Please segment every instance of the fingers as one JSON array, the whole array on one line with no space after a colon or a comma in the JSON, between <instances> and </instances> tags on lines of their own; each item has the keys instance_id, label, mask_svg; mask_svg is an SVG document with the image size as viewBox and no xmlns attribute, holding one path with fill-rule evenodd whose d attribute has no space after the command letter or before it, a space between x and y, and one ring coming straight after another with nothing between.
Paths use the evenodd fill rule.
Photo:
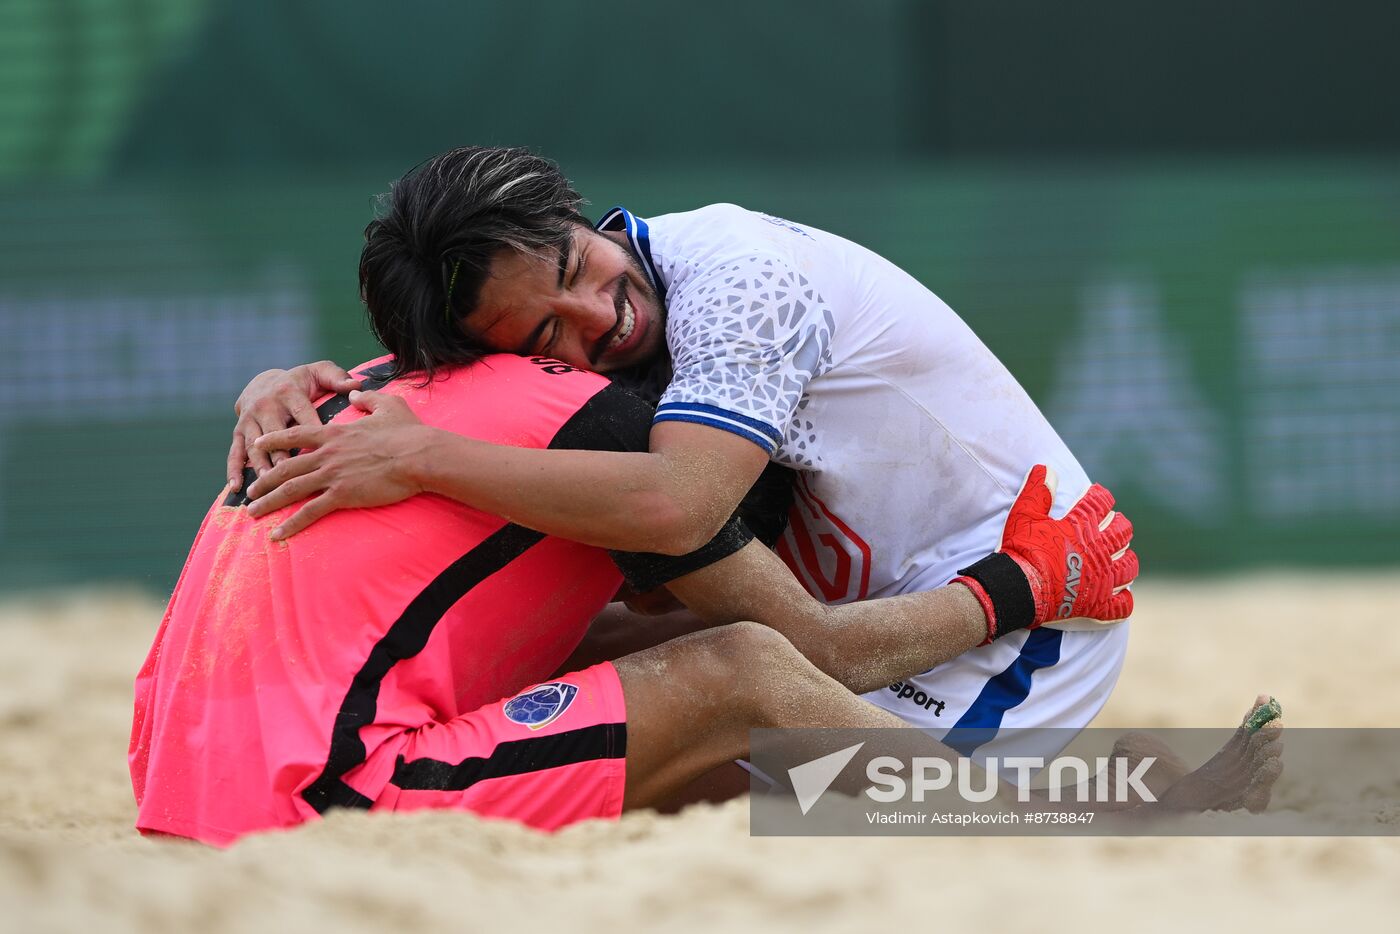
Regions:
<instances>
[{"instance_id":1,"label":"fingers","mask_svg":"<svg viewBox=\"0 0 1400 934\"><path fill-rule=\"evenodd\" d=\"M354 391L349 394L349 400L356 408L371 414L378 412L407 419L418 420L407 402L400 396L374 391Z\"/></svg>"},{"instance_id":2,"label":"fingers","mask_svg":"<svg viewBox=\"0 0 1400 934\"><path fill-rule=\"evenodd\" d=\"M1097 525L1104 522L1112 508L1115 501L1112 493L1100 484L1094 483L1084 494L1069 511L1066 518L1077 519Z\"/></svg>"},{"instance_id":3,"label":"fingers","mask_svg":"<svg viewBox=\"0 0 1400 934\"><path fill-rule=\"evenodd\" d=\"M272 540L283 540L292 536L308 527L316 521L339 508L333 493L327 492L308 501L269 535Z\"/></svg>"},{"instance_id":4,"label":"fingers","mask_svg":"<svg viewBox=\"0 0 1400 934\"><path fill-rule=\"evenodd\" d=\"M290 480L306 475L314 471L320 466L318 457L313 454L305 454L298 457L289 458L257 479L248 489L247 494L253 501L250 505L250 513L256 517L267 513L295 501L282 499L275 505L267 505L264 501Z\"/></svg>"},{"instance_id":5,"label":"fingers","mask_svg":"<svg viewBox=\"0 0 1400 934\"><path fill-rule=\"evenodd\" d=\"M230 487L230 492L237 492L241 489L243 468L248 461L247 454L247 442L236 426L226 461L226 480Z\"/></svg>"},{"instance_id":6,"label":"fingers","mask_svg":"<svg viewBox=\"0 0 1400 934\"><path fill-rule=\"evenodd\" d=\"M349 394L350 403L357 408L369 413L373 413L379 409L387 397L377 392L371 391L354 391Z\"/></svg>"},{"instance_id":7,"label":"fingers","mask_svg":"<svg viewBox=\"0 0 1400 934\"><path fill-rule=\"evenodd\" d=\"M1104 543L1114 552L1119 552L1126 548L1132 540L1133 528L1131 521L1122 513L1111 510L1099 526Z\"/></svg>"},{"instance_id":8,"label":"fingers","mask_svg":"<svg viewBox=\"0 0 1400 934\"><path fill-rule=\"evenodd\" d=\"M280 454L274 458L273 454L284 449L274 447L260 446L256 443L264 436L287 428L296 410L291 404L285 404L275 399L261 400L245 410L234 431L243 436L249 465L260 475L270 469L283 458ZM313 424L320 424L317 418Z\"/></svg>"},{"instance_id":9,"label":"fingers","mask_svg":"<svg viewBox=\"0 0 1400 934\"><path fill-rule=\"evenodd\" d=\"M249 515L255 518L259 518L324 491L328 485L328 481L318 473L312 472L306 475L281 479L274 489L270 489L251 502L248 507ZM296 464L302 458L292 458L276 469L280 470L289 464Z\"/></svg>"},{"instance_id":10,"label":"fingers","mask_svg":"<svg viewBox=\"0 0 1400 934\"><path fill-rule=\"evenodd\" d=\"M1127 549L1122 556L1113 561L1112 565L1113 575L1113 592L1117 594L1136 580L1140 570L1139 559L1135 552Z\"/></svg>"},{"instance_id":11,"label":"fingers","mask_svg":"<svg viewBox=\"0 0 1400 934\"><path fill-rule=\"evenodd\" d=\"M1111 598L1107 603L1108 615L1112 618L1106 622L1117 622L1131 618L1134 603L1132 591L1124 590Z\"/></svg>"},{"instance_id":12,"label":"fingers","mask_svg":"<svg viewBox=\"0 0 1400 934\"><path fill-rule=\"evenodd\" d=\"M322 424L318 413L308 400L300 396L289 396L286 401L288 413L293 421L298 425L315 428ZM268 452L269 461L275 466L290 455L290 451L281 449L273 449Z\"/></svg>"},{"instance_id":13,"label":"fingers","mask_svg":"<svg viewBox=\"0 0 1400 934\"><path fill-rule=\"evenodd\" d=\"M1019 513L1031 512L1039 516L1048 516L1050 509L1057 480L1053 471L1045 465L1037 464L1030 469L1013 505L1011 511L1013 516Z\"/></svg>"},{"instance_id":14,"label":"fingers","mask_svg":"<svg viewBox=\"0 0 1400 934\"><path fill-rule=\"evenodd\" d=\"M326 391L348 392L362 383L329 360L294 368L290 371L269 370L254 376L233 406L238 417L226 467L230 482L238 489L245 462L259 474L265 473L286 458L285 448L258 448L254 443L259 437L293 425L314 426L320 422L310 401ZM235 464L241 447L243 461Z\"/></svg>"},{"instance_id":15,"label":"fingers","mask_svg":"<svg viewBox=\"0 0 1400 934\"><path fill-rule=\"evenodd\" d=\"M235 437L241 437L245 453L246 464L254 470L256 474L261 475L271 469L273 465L270 460L266 451L256 447L256 441L263 435L263 430L251 416L243 416L235 428Z\"/></svg>"},{"instance_id":16,"label":"fingers","mask_svg":"<svg viewBox=\"0 0 1400 934\"><path fill-rule=\"evenodd\" d=\"M242 469L246 459L246 447L242 436L235 433L226 462L226 480L230 487L230 492L238 492L241 487L242 477Z\"/></svg>"},{"instance_id":17,"label":"fingers","mask_svg":"<svg viewBox=\"0 0 1400 934\"><path fill-rule=\"evenodd\" d=\"M307 365L307 370L319 388L336 393L346 393L361 386L362 380L353 376L334 362L327 360Z\"/></svg>"},{"instance_id":18,"label":"fingers","mask_svg":"<svg viewBox=\"0 0 1400 934\"><path fill-rule=\"evenodd\" d=\"M230 492L237 492L241 489L243 468L247 458L247 450L246 443L242 435L235 430L226 462L226 478L230 488Z\"/></svg>"},{"instance_id":19,"label":"fingers","mask_svg":"<svg viewBox=\"0 0 1400 934\"><path fill-rule=\"evenodd\" d=\"M307 399L300 397L293 397L287 399L287 406L289 414L296 424L309 427L319 427L322 423L320 417L316 410Z\"/></svg>"},{"instance_id":20,"label":"fingers","mask_svg":"<svg viewBox=\"0 0 1400 934\"><path fill-rule=\"evenodd\" d=\"M318 423L312 426L301 425L280 430L275 430L260 436L252 443L251 450L267 454L273 451L289 451L293 449L301 449L322 447L328 439L329 429Z\"/></svg>"}]
</instances>

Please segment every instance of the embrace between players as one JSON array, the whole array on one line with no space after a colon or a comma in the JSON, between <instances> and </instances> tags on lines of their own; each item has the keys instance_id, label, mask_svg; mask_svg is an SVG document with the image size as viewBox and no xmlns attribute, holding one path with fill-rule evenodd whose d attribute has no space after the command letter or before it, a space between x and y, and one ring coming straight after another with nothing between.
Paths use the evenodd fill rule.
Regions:
<instances>
[{"instance_id":1,"label":"embrace between players","mask_svg":"<svg viewBox=\"0 0 1400 934\"><path fill-rule=\"evenodd\" d=\"M227 486L206 516L138 682L130 761L141 830L225 845L252 831L294 826L334 808L454 808L549 828L732 789L753 727L917 727L966 756L985 756L1010 729L1055 726L1066 740L1100 711L1122 668L1138 566L1128 521L1086 474L1016 381L945 303L879 255L817 229L725 204L646 220L616 207L594 226L578 213L580 199L553 164L523 150L463 148L429 160L398 181L366 233L359 278L372 329L389 354L349 373L327 362L259 375L240 396ZM1280 769L1278 722L1238 736L1196 774L1177 768L1155 792L1163 809L1263 808ZM635 608L677 600L689 610L646 617L612 605L625 577Z\"/></svg>"}]
</instances>

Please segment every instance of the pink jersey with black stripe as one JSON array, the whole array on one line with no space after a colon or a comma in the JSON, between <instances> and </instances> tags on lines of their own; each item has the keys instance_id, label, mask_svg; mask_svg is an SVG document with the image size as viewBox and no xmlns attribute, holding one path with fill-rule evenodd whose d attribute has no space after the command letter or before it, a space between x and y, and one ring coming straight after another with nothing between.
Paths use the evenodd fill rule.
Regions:
<instances>
[{"instance_id":1,"label":"pink jersey with black stripe","mask_svg":"<svg viewBox=\"0 0 1400 934\"><path fill-rule=\"evenodd\" d=\"M225 844L250 831L295 825L335 805L368 806L384 789L408 731L449 720L548 677L577 645L591 618L613 596L622 578L603 550L540 535L435 495L421 495L391 506L335 512L282 544L267 539L287 510L256 521L222 495L205 517L136 686L136 708L129 758L140 828ZM488 441L526 447L587 447L567 436L581 411L609 384L602 378L549 361L498 354L423 386L397 380L381 391L402 396L426 423ZM362 414L351 406L334 415L333 422L351 421ZM384 357L359 369L373 375Z\"/></svg>"}]
</instances>

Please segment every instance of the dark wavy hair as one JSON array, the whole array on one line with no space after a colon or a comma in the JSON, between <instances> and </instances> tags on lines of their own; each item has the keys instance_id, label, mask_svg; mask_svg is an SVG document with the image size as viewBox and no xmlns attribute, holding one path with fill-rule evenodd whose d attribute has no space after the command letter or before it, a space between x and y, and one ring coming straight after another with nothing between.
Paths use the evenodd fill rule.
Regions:
<instances>
[{"instance_id":1,"label":"dark wavy hair","mask_svg":"<svg viewBox=\"0 0 1400 934\"><path fill-rule=\"evenodd\" d=\"M453 150L423 162L399 179L380 200L376 218L367 225L359 269L360 290L373 334L396 359L394 377L420 372L429 380L438 367L470 363L488 351L464 335L460 320L474 309L493 258L505 248L549 258L567 247L573 224L590 225L578 211L583 200L554 163L521 148L469 147Z\"/></svg>"}]
</instances>

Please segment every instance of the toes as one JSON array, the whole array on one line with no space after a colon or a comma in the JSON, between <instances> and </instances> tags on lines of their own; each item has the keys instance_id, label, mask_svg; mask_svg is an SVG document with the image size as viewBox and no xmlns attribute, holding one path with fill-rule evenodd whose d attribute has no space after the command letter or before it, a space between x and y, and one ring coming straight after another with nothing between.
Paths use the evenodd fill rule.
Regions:
<instances>
[{"instance_id":1,"label":"toes","mask_svg":"<svg viewBox=\"0 0 1400 934\"><path fill-rule=\"evenodd\" d=\"M1242 799L1243 806L1252 813L1263 812L1268 806L1274 786L1282 772L1282 760L1276 757L1263 762L1255 772L1253 778Z\"/></svg>"},{"instance_id":2,"label":"toes","mask_svg":"<svg viewBox=\"0 0 1400 934\"><path fill-rule=\"evenodd\" d=\"M1282 747L1284 732L1282 722L1278 720L1274 720L1265 724L1249 735L1249 748L1252 754L1258 754L1263 750L1273 748L1275 756Z\"/></svg>"},{"instance_id":3,"label":"toes","mask_svg":"<svg viewBox=\"0 0 1400 934\"><path fill-rule=\"evenodd\" d=\"M1263 695L1259 695L1240 721L1240 726L1247 729L1253 719L1257 717L1263 709L1267 706L1268 700L1267 696Z\"/></svg>"},{"instance_id":4,"label":"toes","mask_svg":"<svg viewBox=\"0 0 1400 934\"><path fill-rule=\"evenodd\" d=\"M1281 707L1275 698L1265 695L1261 695L1256 700L1256 705L1246 717L1242 725L1251 733L1255 733L1267 724L1280 718L1282 714Z\"/></svg>"}]
</instances>

